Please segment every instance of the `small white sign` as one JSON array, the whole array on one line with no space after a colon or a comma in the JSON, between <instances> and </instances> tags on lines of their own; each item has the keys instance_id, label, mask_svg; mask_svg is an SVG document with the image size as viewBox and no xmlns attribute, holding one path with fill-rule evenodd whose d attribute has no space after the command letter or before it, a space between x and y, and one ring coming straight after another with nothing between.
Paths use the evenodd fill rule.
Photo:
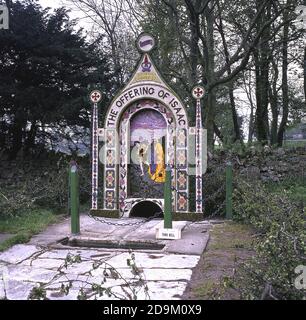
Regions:
<instances>
[{"instance_id":1,"label":"small white sign","mask_svg":"<svg viewBox=\"0 0 306 320\"><path fill-rule=\"evenodd\" d=\"M157 228L156 231L156 239L163 239L174 240L181 239L181 229L177 229L161 228Z\"/></svg>"},{"instance_id":2,"label":"small white sign","mask_svg":"<svg viewBox=\"0 0 306 320\"><path fill-rule=\"evenodd\" d=\"M102 96L101 92L99 90L95 90L90 93L90 98L91 102L96 103L97 103L101 100Z\"/></svg>"},{"instance_id":3,"label":"small white sign","mask_svg":"<svg viewBox=\"0 0 306 320\"><path fill-rule=\"evenodd\" d=\"M141 33L137 40L137 46L140 51L146 53L150 51L154 48L155 44L155 41L152 35L145 33Z\"/></svg>"}]
</instances>

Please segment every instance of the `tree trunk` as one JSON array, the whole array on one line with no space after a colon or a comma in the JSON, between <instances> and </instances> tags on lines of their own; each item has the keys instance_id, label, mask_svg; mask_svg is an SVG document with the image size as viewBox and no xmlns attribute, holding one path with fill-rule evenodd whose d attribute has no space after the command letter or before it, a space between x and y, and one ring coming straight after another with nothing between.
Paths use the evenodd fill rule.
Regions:
<instances>
[{"instance_id":1,"label":"tree trunk","mask_svg":"<svg viewBox=\"0 0 306 320\"><path fill-rule=\"evenodd\" d=\"M277 139L278 119L279 115L278 104L277 81L278 83L278 67L277 63L273 62L272 63L274 72L274 76L272 84L269 88L270 103L272 116L271 131L271 145L273 145L277 143Z\"/></svg>"},{"instance_id":2,"label":"tree trunk","mask_svg":"<svg viewBox=\"0 0 306 320\"><path fill-rule=\"evenodd\" d=\"M215 67L215 50L214 45L215 47L214 38L214 18L213 9L210 5L208 9L205 12L205 16L207 27L207 48L206 71L206 78L209 84L215 82L215 73L214 75ZM214 123L215 119L216 99L215 89L213 89L208 92L207 105L205 124L207 131L207 145L209 150L213 150L214 146Z\"/></svg>"},{"instance_id":3,"label":"tree trunk","mask_svg":"<svg viewBox=\"0 0 306 320\"><path fill-rule=\"evenodd\" d=\"M252 143L253 139L254 129L254 109L255 109L253 104L251 101L251 109L249 121L248 134L248 142L249 144Z\"/></svg>"},{"instance_id":4,"label":"tree trunk","mask_svg":"<svg viewBox=\"0 0 306 320\"><path fill-rule=\"evenodd\" d=\"M36 121L33 121L33 122L29 131L27 134L27 136L26 140L24 144L25 145L24 149L24 153L27 154L33 149L35 145L35 141L37 130Z\"/></svg>"},{"instance_id":5,"label":"tree trunk","mask_svg":"<svg viewBox=\"0 0 306 320\"><path fill-rule=\"evenodd\" d=\"M208 94L207 101L207 105L205 121L205 127L207 130L207 144L209 151L213 150L214 146L214 122L215 118L216 98L215 91L214 89Z\"/></svg>"},{"instance_id":6,"label":"tree trunk","mask_svg":"<svg viewBox=\"0 0 306 320\"><path fill-rule=\"evenodd\" d=\"M269 83L268 80L268 74L265 69L266 68L265 63L261 62L257 53L254 53L255 63L256 85L256 103L255 122L256 134L257 140L265 144L267 143L268 139L268 125L267 127L268 119L268 94L267 92Z\"/></svg>"},{"instance_id":7,"label":"tree trunk","mask_svg":"<svg viewBox=\"0 0 306 320\"><path fill-rule=\"evenodd\" d=\"M234 92L234 86L232 81L231 81L228 86L230 102L231 107L233 124L234 128L234 133L233 142L240 141L242 144L241 129L238 120L238 116L235 103ZM227 44L225 37L223 25L223 21L221 17L222 15L220 7L219 0L217 3L219 18L219 31L222 41L224 51L225 59L227 70L228 75L232 74L231 73L230 56Z\"/></svg>"},{"instance_id":8,"label":"tree trunk","mask_svg":"<svg viewBox=\"0 0 306 320\"><path fill-rule=\"evenodd\" d=\"M18 153L21 149L22 148L23 126L19 123L18 122L14 124L11 131L12 135L12 146L9 153L9 160L13 160L16 159Z\"/></svg>"},{"instance_id":9,"label":"tree trunk","mask_svg":"<svg viewBox=\"0 0 306 320\"><path fill-rule=\"evenodd\" d=\"M252 143L253 139L254 131L254 115L255 107L253 102L252 93L253 86L251 81L252 77L252 71L250 70L248 76L247 74L248 79L248 82L247 82L245 73L244 75L243 73L243 80L247 97L250 104L250 112L248 130L248 144Z\"/></svg>"},{"instance_id":10,"label":"tree trunk","mask_svg":"<svg viewBox=\"0 0 306 320\"><path fill-rule=\"evenodd\" d=\"M198 82L197 68L198 62L198 56L199 52L198 48L199 34L198 36L199 22L199 14L197 13L196 12L194 7L190 4L188 4L187 7L189 9L190 25L190 31L191 35L190 42L190 62L189 60L190 65L189 84L192 89ZM189 114L194 121L195 121L196 109L195 103L193 103L190 111Z\"/></svg>"},{"instance_id":11,"label":"tree trunk","mask_svg":"<svg viewBox=\"0 0 306 320\"><path fill-rule=\"evenodd\" d=\"M214 131L217 137L219 138L222 143L223 143L224 137L221 132L220 130L214 122Z\"/></svg>"},{"instance_id":12,"label":"tree trunk","mask_svg":"<svg viewBox=\"0 0 306 320\"><path fill-rule=\"evenodd\" d=\"M229 93L231 109L232 113L232 117L234 129L234 133L233 142L240 141L242 144L243 142L241 134L241 129L239 124L238 115L236 108L234 94L233 86L231 82L229 85Z\"/></svg>"},{"instance_id":13,"label":"tree trunk","mask_svg":"<svg viewBox=\"0 0 306 320\"><path fill-rule=\"evenodd\" d=\"M304 89L305 103L306 101L306 47L305 45L304 52Z\"/></svg>"},{"instance_id":14,"label":"tree trunk","mask_svg":"<svg viewBox=\"0 0 306 320\"><path fill-rule=\"evenodd\" d=\"M284 26L283 38L282 55L282 96L283 110L282 119L279 128L278 132L277 141L279 146L282 146L283 142L284 134L288 119L289 107L288 84L288 41L289 25L287 22ZM288 12L286 9L284 12L284 20L285 22L288 18Z\"/></svg>"},{"instance_id":15,"label":"tree trunk","mask_svg":"<svg viewBox=\"0 0 306 320\"><path fill-rule=\"evenodd\" d=\"M269 76L270 54L269 42L270 34L270 27L267 27L263 33L259 44L257 48L254 52L256 79L256 99L257 103L256 116L255 122L257 139L263 143L261 144L268 144L269 128L268 114L269 90ZM271 18L271 3L269 3L264 14L262 16L257 25L257 30L259 31L264 23ZM257 4L258 8L261 6L262 2L261 0L257 0Z\"/></svg>"},{"instance_id":16,"label":"tree trunk","mask_svg":"<svg viewBox=\"0 0 306 320\"><path fill-rule=\"evenodd\" d=\"M271 136L270 141L271 145L275 145L277 142L277 136L278 118L277 101L277 97L273 96L272 90L271 88L270 94L271 92L271 97L270 102L272 114L271 132Z\"/></svg>"},{"instance_id":17,"label":"tree trunk","mask_svg":"<svg viewBox=\"0 0 306 320\"><path fill-rule=\"evenodd\" d=\"M306 45L305 45L304 50L304 88L305 104L306 102ZM306 0L304 0L303 3L304 6L306 6ZM305 43L305 41L304 39L304 45Z\"/></svg>"}]
</instances>

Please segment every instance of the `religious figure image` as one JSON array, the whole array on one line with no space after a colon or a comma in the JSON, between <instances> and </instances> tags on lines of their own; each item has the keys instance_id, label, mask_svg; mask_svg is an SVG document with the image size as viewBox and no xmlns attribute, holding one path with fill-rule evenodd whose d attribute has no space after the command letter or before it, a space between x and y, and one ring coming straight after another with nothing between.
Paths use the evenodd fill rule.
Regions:
<instances>
[{"instance_id":1,"label":"religious figure image","mask_svg":"<svg viewBox=\"0 0 306 320\"><path fill-rule=\"evenodd\" d=\"M163 197L163 184L165 181L165 140L167 124L162 114L153 109L146 109L138 112L131 118L130 125L130 148L131 160L128 169L128 174L130 178L128 180L128 192L129 196L134 197L146 196L152 198L158 198ZM149 101L143 101L141 107L154 107L154 105Z\"/></svg>"},{"instance_id":2,"label":"religious figure image","mask_svg":"<svg viewBox=\"0 0 306 320\"><path fill-rule=\"evenodd\" d=\"M149 164L147 160L147 155L148 145L147 145L143 143L141 144L140 142L136 141L135 144L137 148L137 154L140 167L141 171L141 176L145 175L144 174L144 164L148 166L149 166Z\"/></svg>"}]
</instances>

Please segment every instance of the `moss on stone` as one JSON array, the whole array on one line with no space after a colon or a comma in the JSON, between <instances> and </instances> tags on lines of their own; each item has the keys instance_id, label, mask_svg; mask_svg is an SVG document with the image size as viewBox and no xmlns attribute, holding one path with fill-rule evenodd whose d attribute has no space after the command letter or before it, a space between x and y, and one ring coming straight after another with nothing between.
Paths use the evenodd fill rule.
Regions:
<instances>
[{"instance_id":1,"label":"moss on stone","mask_svg":"<svg viewBox=\"0 0 306 320\"><path fill-rule=\"evenodd\" d=\"M94 209L90 210L90 214L94 216L110 218L119 218L119 210L113 210L101 209L93 210Z\"/></svg>"},{"instance_id":2,"label":"moss on stone","mask_svg":"<svg viewBox=\"0 0 306 320\"><path fill-rule=\"evenodd\" d=\"M172 217L174 221L199 221L204 219L204 217L202 213L188 212L172 212Z\"/></svg>"}]
</instances>

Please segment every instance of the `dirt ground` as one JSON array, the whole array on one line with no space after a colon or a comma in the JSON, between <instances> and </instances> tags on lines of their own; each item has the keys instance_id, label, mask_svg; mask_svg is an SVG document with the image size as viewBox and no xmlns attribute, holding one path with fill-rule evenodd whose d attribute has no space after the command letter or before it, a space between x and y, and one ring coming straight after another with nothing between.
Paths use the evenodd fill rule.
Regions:
<instances>
[{"instance_id":1,"label":"dirt ground","mask_svg":"<svg viewBox=\"0 0 306 320\"><path fill-rule=\"evenodd\" d=\"M224 222L213 226L213 228L210 232L210 239L206 249L202 255L198 265L193 269L193 273L190 281L182 297L181 298L186 300L190 299L201 300L235 300L240 299L240 294L231 285L231 279L238 265L250 257L255 253L252 249L253 237L254 231L249 226L233 222Z\"/></svg>"}]
</instances>

